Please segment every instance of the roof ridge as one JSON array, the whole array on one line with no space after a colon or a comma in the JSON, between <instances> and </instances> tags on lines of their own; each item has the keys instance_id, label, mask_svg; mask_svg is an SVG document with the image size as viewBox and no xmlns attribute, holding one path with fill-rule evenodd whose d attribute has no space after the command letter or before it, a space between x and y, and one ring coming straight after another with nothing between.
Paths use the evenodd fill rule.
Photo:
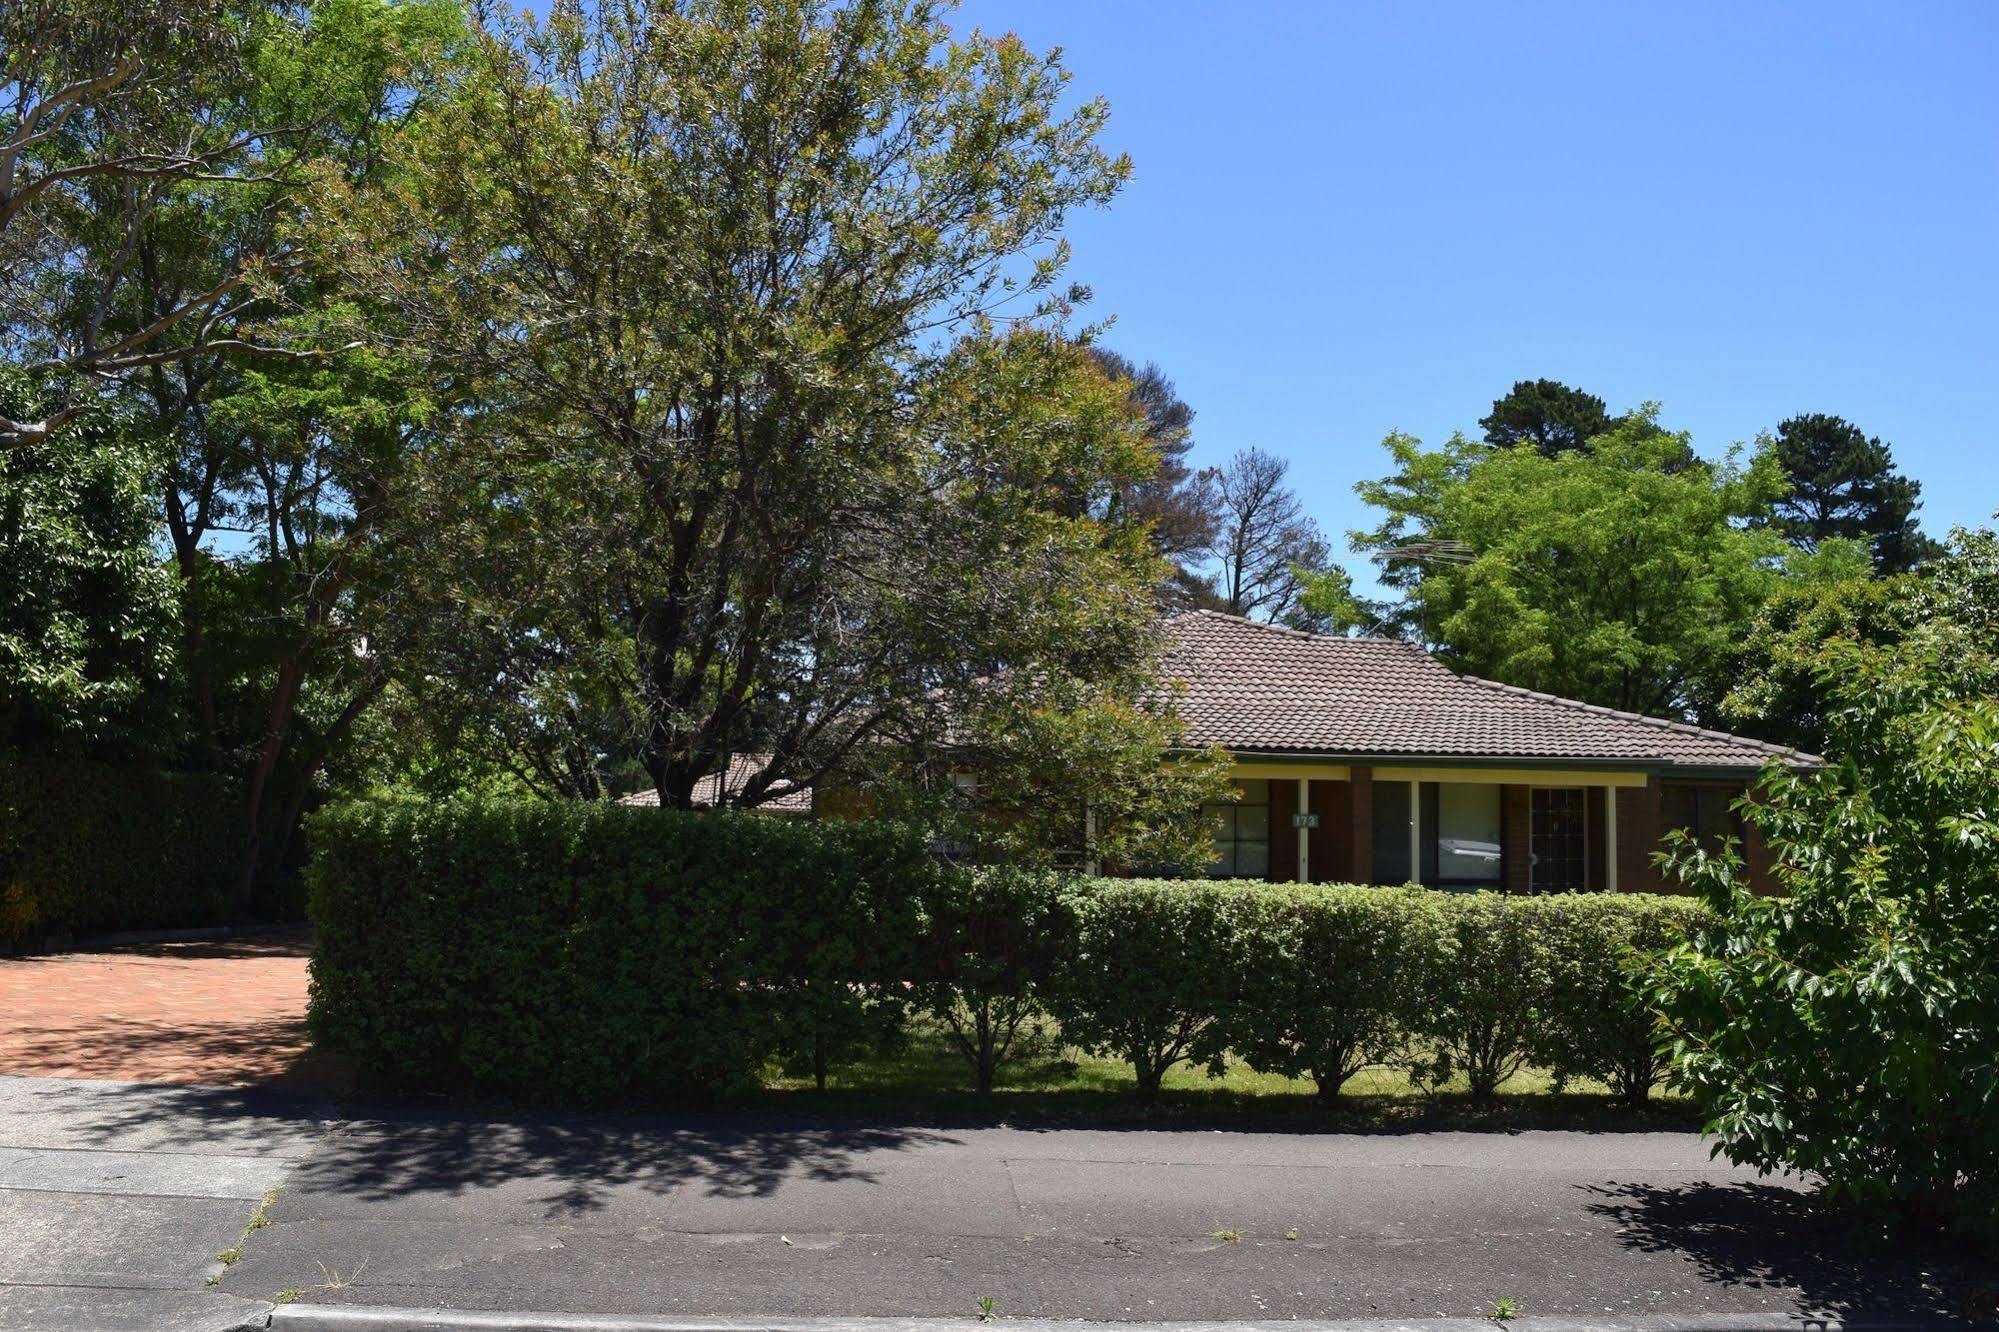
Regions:
<instances>
[{"instance_id":1,"label":"roof ridge","mask_svg":"<svg viewBox=\"0 0 1999 1332\"><path fill-rule=\"evenodd\" d=\"M1463 673L1457 678L1489 689L1523 696L1558 705L1572 710L1637 722L1659 728L1719 741L1778 757L1792 757L1821 762L1820 756L1795 748L1658 717L1606 707Z\"/></svg>"},{"instance_id":2,"label":"roof ridge","mask_svg":"<svg viewBox=\"0 0 1999 1332\"><path fill-rule=\"evenodd\" d=\"M1249 617L1204 607L1192 607L1170 613L1163 618L1171 620L1195 616L1203 616L1300 639L1342 643L1384 643L1414 648L1419 651L1424 650L1405 639L1376 635L1349 635L1320 633L1265 621L1259 621Z\"/></svg>"}]
</instances>

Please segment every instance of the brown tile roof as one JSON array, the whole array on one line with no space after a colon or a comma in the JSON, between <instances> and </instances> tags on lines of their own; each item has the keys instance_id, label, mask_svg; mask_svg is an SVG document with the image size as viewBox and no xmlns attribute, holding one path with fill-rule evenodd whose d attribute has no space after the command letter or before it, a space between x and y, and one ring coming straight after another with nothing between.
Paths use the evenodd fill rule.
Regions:
<instances>
[{"instance_id":1,"label":"brown tile roof","mask_svg":"<svg viewBox=\"0 0 1999 1332\"><path fill-rule=\"evenodd\" d=\"M722 785L722 774L710 774L697 780L691 793L693 805L698 809L713 808L717 802L718 793L725 790L732 795L741 791L750 779L771 762L771 754L743 753L731 756L726 787ZM812 789L807 785L768 799L753 808L755 812L782 814L810 814L812 810ZM657 790L647 789L621 798L618 803L627 805L655 807L660 803Z\"/></svg>"},{"instance_id":2,"label":"brown tile roof","mask_svg":"<svg viewBox=\"0 0 1999 1332\"><path fill-rule=\"evenodd\" d=\"M1161 674L1185 687L1176 704L1194 744L1218 744L1237 752L1318 754L1351 757L1464 758L1604 762L1647 767L1757 769L1771 758L1796 753L1765 742L1573 701L1455 673L1415 644L1390 639L1351 639L1311 634L1210 611L1192 611L1167 618Z\"/></svg>"}]
</instances>

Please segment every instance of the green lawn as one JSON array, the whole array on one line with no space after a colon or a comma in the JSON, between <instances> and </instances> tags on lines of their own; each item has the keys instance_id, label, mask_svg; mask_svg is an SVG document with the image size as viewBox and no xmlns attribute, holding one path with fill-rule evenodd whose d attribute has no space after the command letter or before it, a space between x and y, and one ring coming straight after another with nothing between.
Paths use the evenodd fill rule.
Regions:
<instances>
[{"instance_id":1,"label":"green lawn","mask_svg":"<svg viewBox=\"0 0 1999 1332\"><path fill-rule=\"evenodd\" d=\"M1430 1095L1414 1087L1401 1069L1371 1066L1349 1082L1336 1106L1320 1104L1312 1082L1258 1073L1233 1061L1218 1078L1184 1064L1167 1075L1159 1102L1149 1108L1136 1101L1129 1067L1048 1042L1040 1052L1002 1067L1000 1085L988 1099L968 1091L968 1071L940 1026L918 1018L897 1050L832 1067L826 1092L816 1090L809 1072L770 1067L761 1093L743 1099L763 1109L842 1117L916 1119L976 1123L1076 1124L1146 1122L1280 1125L1299 1129L1482 1128L1572 1127L1624 1131L1692 1128L1698 1122L1688 1101L1657 1093L1647 1110L1635 1112L1618 1105L1600 1085L1580 1083L1556 1093L1545 1070L1526 1068L1503 1086L1498 1108L1473 1108L1460 1085Z\"/></svg>"}]
</instances>

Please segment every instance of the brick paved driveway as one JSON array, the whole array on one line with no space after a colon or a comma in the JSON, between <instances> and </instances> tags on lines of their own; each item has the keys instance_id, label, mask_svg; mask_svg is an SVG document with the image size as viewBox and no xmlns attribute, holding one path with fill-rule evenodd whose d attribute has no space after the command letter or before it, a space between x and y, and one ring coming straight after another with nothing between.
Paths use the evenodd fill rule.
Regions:
<instances>
[{"instance_id":1,"label":"brick paved driveway","mask_svg":"<svg viewBox=\"0 0 1999 1332\"><path fill-rule=\"evenodd\" d=\"M309 940L302 930L285 930L241 936L224 941L174 943L0 960L0 1074L223 1086L274 1085L304 1091L340 1091L348 1080L337 1060L311 1052L304 1025Z\"/></svg>"}]
</instances>

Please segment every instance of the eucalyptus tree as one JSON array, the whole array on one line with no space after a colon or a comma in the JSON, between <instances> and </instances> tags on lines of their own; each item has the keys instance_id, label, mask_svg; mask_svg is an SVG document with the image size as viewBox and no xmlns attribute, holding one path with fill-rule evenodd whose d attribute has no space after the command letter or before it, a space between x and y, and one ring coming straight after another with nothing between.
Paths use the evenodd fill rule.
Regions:
<instances>
[{"instance_id":1,"label":"eucalyptus tree","mask_svg":"<svg viewBox=\"0 0 1999 1332\"><path fill-rule=\"evenodd\" d=\"M585 671L597 705L627 717L629 742L667 804L680 804L730 753L770 755L736 797L752 805L812 779L894 725L917 725L937 700L1009 665L1064 675L1126 670L1143 659L1155 562L1141 526L1106 520L1107 496L1155 466L1131 405L1058 329L1066 312L1064 219L1113 197L1129 167L1097 144L1107 108L1093 99L1065 108L1066 71L1013 38L954 34L925 0L611 1L493 19L450 98L419 116L385 148L397 183L384 200L327 180L316 218L360 302L392 313L391 336L364 322L355 331L466 390L424 461L427 528L443 547L488 550L467 581L440 579L426 662L492 709L547 707L546 668ZM509 669L454 674L447 664L498 659Z\"/></svg>"},{"instance_id":2,"label":"eucalyptus tree","mask_svg":"<svg viewBox=\"0 0 1999 1332\"><path fill-rule=\"evenodd\" d=\"M295 100L280 106L265 95L309 9L338 10L269 0L0 0L0 356L40 376L43 408L25 417L0 413L0 450L45 441L102 405L103 394L153 369L226 352L283 359L318 356L331 348L302 327L253 329L244 316L282 309L273 296L299 261L268 230L243 232L217 248L199 283L162 287L148 263L144 237L170 225L161 218L197 195L253 211L274 197L288 161L320 118L320 108Z\"/></svg>"}]
</instances>

